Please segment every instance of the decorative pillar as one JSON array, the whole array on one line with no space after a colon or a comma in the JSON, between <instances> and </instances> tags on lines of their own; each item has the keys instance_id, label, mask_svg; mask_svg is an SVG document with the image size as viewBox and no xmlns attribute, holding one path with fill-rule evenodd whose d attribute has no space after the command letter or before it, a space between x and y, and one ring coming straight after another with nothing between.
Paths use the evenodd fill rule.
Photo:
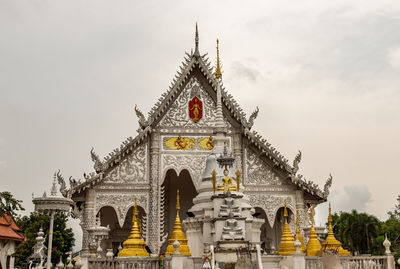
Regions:
<instances>
[{"instance_id":1,"label":"decorative pillar","mask_svg":"<svg viewBox=\"0 0 400 269\"><path fill-rule=\"evenodd\" d=\"M295 195L296 203L296 209L298 213L299 223L300 232L304 235L303 229L307 227L308 225L308 216L306 208L304 202L303 195L303 191L301 190L297 190Z\"/></svg>"},{"instance_id":2,"label":"decorative pillar","mask_svg":"<svg viewBox=\"0 0 400 269\"><path fill-rule=\"evenodd\" d=\"M239 133L235 133L233 137L233 145L232 147L234 155L237 168L238 169L241 171L242 175L244 175L244 168L242 162L242 155L243 157L241 146L241 134Z\"/></svg>"},{"instance_id":3,"label":"decorative pillar","mask_svg":"<svg viewBox=\"0 0 400 269\"><path fill-rule=\"evenodd\" d=\"M160 186L159 182L160 168L160 157L159 159L160 151L160 138L159 134L152 134L151 140L150 151L150 158L149 181L150 185L149 202L149 209L147 227L147 244L151 250L153 255L158 255L160 247L160 216L159 212L160 196Z\"/></svg>"},{"instance_id":4,"label":"decorative pillar","mask_svg":"<svg viewBox=\"0 0 400 269\"><path fill-rule=\"evenodd\" d=\"M95 210L94 205L95 191L92 189L87 189L86 194L86 199L85 203L84 210L83 222L80 223L83 233L82 248L82 256L86 257L90 255L89 249L90 247L90 241L91 239L89 233L87 229L94 226L95 224Z\"/></svg>"}]
</instances>

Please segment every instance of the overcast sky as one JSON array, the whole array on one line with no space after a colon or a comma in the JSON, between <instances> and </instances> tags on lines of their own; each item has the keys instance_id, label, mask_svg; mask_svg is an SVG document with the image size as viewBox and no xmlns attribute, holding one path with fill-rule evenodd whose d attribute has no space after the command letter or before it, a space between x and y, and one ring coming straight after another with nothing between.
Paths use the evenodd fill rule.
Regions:
<instances>
[{"instance_id":1,"label":"overcast sky","mask_svg":"<svg viewBox=\"0 0 400 269\"><path fill-rule=\"evenodd\" d=\"M40 1L0 0L0 191L7 190L23 201L28 213L32 210L31 193L40 194L49 187L54 171L60 169L65 177L83 178L82 173L93 171L89 153L92 146L103 157L128 136L135 136L138 125L133 109L136 103L146 114L169 85L186 52L194 48L194 24L199 23L201 53L209 53L210 59L215 60L215 39L220 38L224 85L249 115L259 105L260 111L254 127L261 134L291 161L299 149L304 153L299 172L322 187L329 174L333 175L334 179L330 197L334 211L355 209L373 214L382 219L386 219L386 212L394 207L400 188L399 174L397 170L400 166L400 1L353 0L262 1L247 3L240 1L52 1ZM318 213L319 222L325 221L327 206L320 206ZM74 222L74 231L79 226Z\"/></svg>"}]
</instances>

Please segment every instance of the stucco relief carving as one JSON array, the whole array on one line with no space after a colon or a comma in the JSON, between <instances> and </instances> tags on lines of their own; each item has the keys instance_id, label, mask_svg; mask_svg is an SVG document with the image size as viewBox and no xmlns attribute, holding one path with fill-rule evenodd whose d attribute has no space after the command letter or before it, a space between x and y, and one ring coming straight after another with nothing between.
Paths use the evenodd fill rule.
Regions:
<instances>
[{"instance_id":1,"label":"stucco relief carving","mask_svg":"<svg viewBox=\"0 0 400 269\"><path fill-rule=\"evenodd\" d=\"M253 184L276 185L283 185L282 182L276 173L272 171L272 169L259 157L251 150L246 150L246 161L247 177L246 184Z\"/></svg>"},{"instance_id":2,"label":"stucco relief carving","mask_svg":"<svg viewBox=\"0 0 400 269\"><path fill-rule=\"evenodd\" d=\"M146 177L146 172L145 174L147 163L147 144L143 144L138 147L117 166L106 176L104 182L108 183L112 182L131 183L143 183L147 182Z\"/></svg>"},{"instance_id":3,"label":"stucco relief carving","mask_svg":"<svg viewBox=\"0 0 400 269\"><path fill-rule=\"evenodd\" d=\"M174 169L178 175L184 169L188 170L192 178L194 184L196 188L198 187L202 178L204 169L205 169L206 159L208 155L163 155L162 158L162 170L165 176L165 174L168 169Z\"/></svg>"},{"instance_id":4,"label":"stucco relief carving","mask_svg":"<svg viewBox=\"0 0 400 269\"><path fill-rule=\"evenodd\" d=\"M117 217L120 227L122 227L124 223L129 208L133 206L135 197L137 198L137 204L141 207L147 212L147 194L134 194L130 193L128 194L120 193L116 194L116 193L112 194L106 193L96 193L96 214L101 208L105 206L109 206L113 207L116 213Z\"/></svg>"},{"instance_id":5,"label":"stucco relief carving","mask_svg":"<svg viewBox=\"0 0 400 269\"><path fill-rule=\"evenodd\" d=\"M265 194L248 194L248 195L250 199L250 204L254 207L258 207L263 208L265 212L268 219L268 221L271 227L273 227L275 222L275 218L277 213L279 209L283 207L284 203L285 198L286 199L287 207L295 214L296 210L295 209L294 200L292 196L281 196Z\"/></svg>"},{"instance_id":6,"label":"stucco relief carving","mask_svg":"<svg viewBox=\"0 0 400 269\"><path fill-rule=\"evenodd\" d=\"M178 97L171 106L158 125L165 127L215 127L216 123L216 105L213 100L210 96L204 89L200 82L194 77L192 77L187 84ZM195 123L190 119L188 109L189 100L191 99L191 93L195 92L203 103L203 116L201 120ZM230 125L226 120L225 122L226 126L230 127Z\"/></svg>"}]
</instances>

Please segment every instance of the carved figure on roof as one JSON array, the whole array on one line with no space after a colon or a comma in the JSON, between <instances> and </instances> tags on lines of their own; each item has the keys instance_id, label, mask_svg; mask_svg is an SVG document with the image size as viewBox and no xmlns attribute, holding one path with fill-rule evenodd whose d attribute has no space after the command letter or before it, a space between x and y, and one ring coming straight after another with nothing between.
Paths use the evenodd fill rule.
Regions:
<instances>
[{"instance_id":1,"label":"carved figure on roof","mask_svg":"<svg viewBox=\"0 0 400 269\"><path fill-rule=\"evenodd\" d=\"M58 183L60 186L60 190L61 194L65 197L67 197L68 193L68 190L67 190L65 181L60 172L60 170L58 170L58 171L54 173L54 177L57 179Z\"/></svg>"},{"instance_id":2,"label":"carved figure on roof","mask_svg":"<svg viewBox=\"0 0 400 269\"><path fill-rule=\"evenodd\" d=\"M93 146L90 152L91 154L91 158L94 163L94 168L96 172L97 173L101 172L103 168L103 164L100 159L98 155L94 152L94 149Z\"/></svg>"},{"instance_id":3,"label":"carved figure on roof","mask_svg":"<svg viewBox=\"0 0 400 269\"><path fill-rule=\"evenodd\" d=\"M140 128L138 131L143 130L148 126L150 125L150 122L147 120L145 118L143 114L137 106L136 104L135 107L135 112L138 118L138 121Z\"/></svg>"},{"instance_id":4,"label":"carved figure on roof","mask_svg":"<svg viewBox=\"0 0 400 269\"><path fill-rule=\"evenodd\" d=\"M198 97L196 95L189 103L189 115L193 122L195 123L199 122L202 117L202 112L203 108L202 107L202 103Z\"/></svg>"},{"instance_id":5,"label":"carved figure on roof","mask_svg":"<svg viewBox=\"0 0 400 269\"><path fill-rule=\"evenodd\" d=\"M299 169L299 163L301 162L301 158L302 154L300 150L299 151L295 158L293 162L293 169L292 174L295 175Z\"/></svg>"},{"instance_id":6,"label":"carved figure on roof","mask_svg":"<svg viewBox=\"0 0 400 269\"><path fill-rule=\"evenodd\" d=\"M254 124L254 120L257 118L259 111L258 105L255 110L250 116L248 122L248 128L251 129Z\"/></svg>"},{"instance_id":7,"label":"carved figure on roof","mask_svg":"<svg viewBox=\"0 0 400 269\"><path fill-rule=\"evenodd\" d=\"M333 178L331 174L330 174L324 186L324 190L323 195L326 199L327 198L330 192L330 188L332 184Z\"/></svg>"}]
</instances>

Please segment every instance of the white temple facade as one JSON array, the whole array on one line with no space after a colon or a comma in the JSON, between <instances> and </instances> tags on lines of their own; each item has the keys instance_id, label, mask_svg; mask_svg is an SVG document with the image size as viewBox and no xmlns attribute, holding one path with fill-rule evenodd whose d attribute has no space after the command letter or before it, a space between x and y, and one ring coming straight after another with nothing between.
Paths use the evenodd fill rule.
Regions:
<instances>
[{"instance_id":1,"label":"white temple facade","mask_svg":"<svg viewBox=\"0 0 400 269\"><path fill-rule=\"evenodd\" d=\"M187 53L169 89L165 91L146 117L135 107L139 122L138 134L122 142L121 146L102 159L92 150L91 157L94 163L94 172L85 175L84 181L70 179L71 188L68 192L75 203L74 215L80 219L83 232L82 254L87 254L98 246L91 239L88 229L96 225L96 218L100 218L101 226L109 225L110 231L108 239L104 240L102 249L113 249L114 254L120 245L128 236L131 228L133 197L137 197L142 234L147 245L153 254L165 253L168 235L172 230L175 218L176 190L180 190L181 220L189 226L189 215L184 213L194 206L193 200L198 194L205 171L207 158L221 147L221 136L235 159L236 168L241 172L241 183L246 200L255 210L254 216L264 220L260 230L262 247L269 253L278 249L280 240L284 200L286 199L291 229L295 231L295 215L297 210L302 230L309 226L308 210L327 199L332 179L328 179L323 191L316 185L297 174L301 153L291 163L286 159L266 140L252 128L258 113L258 107L248 118L223 84L221 79L216 79L213 68L206 55L200 54L198 33L196 29L195 50L191 53ZM60 189L66 193L65 184ZM63 182L61 175L58 181Z\"/></svg>"}]
</instances>

